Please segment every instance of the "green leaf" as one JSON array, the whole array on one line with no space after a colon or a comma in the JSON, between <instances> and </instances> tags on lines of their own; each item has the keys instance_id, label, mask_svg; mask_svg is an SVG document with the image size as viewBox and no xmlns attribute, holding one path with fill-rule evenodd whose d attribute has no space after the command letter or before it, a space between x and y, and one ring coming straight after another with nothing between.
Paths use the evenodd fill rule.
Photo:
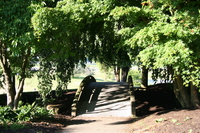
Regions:
<instances>
[{"instance_id":1,"label":"green leaf","mask_svg":"<svg viewBox=\"0 0 200 133\"><path fill-rule=\"evenodd\" d=\"M156 122L161 122L165 120L164 118L163 118L156 119Z\"/></svg>"},{"instance_id":2,"label":"green leaf","mask_svg":"<svg viewBox=\"0 0 200 133\"><path fill-rule=\"evenodd\" d=\"M170 120L174 123L175 123L179 120L174 119Z\"/></svg>"}]
</instances>

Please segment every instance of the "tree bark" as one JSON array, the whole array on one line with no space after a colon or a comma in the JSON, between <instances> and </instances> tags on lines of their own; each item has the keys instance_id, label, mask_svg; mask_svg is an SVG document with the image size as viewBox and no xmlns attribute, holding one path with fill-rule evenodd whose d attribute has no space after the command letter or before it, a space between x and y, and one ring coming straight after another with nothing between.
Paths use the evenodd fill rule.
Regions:
<instances>
[{"instance_id":1,"label":"tree bark","mask_svg":"<svg viewBox=\"0 0 200 133\"><path fill-rule=\"evenodd\" d=\"M190 89L191 93L190 91L191 98L191 102L193 107L200 108L200 102L198 92L198 88L194 85L193 84L191 81L190 85Z\"/></svg>"},{"instance_id":2,"label":"tree bark","mask_svg":"<svg viewBox=\"0 0 200 133\"><path fill-rule=\"evenodd\" d=\"M6 91L7 97L7 105L11 107L12 109L14 105L13 105L15 93L15 85L13 85L12 76L12 74L9 61L7 53L7 47L5 43L4 45L4 43L0 41L0 63L2 70L3 68L3 73L5 80L5 84L2 84L5 86L3 86Z\"/></svg>"},{"instance_id":3,"label":"tree bark","mask_svg":"<svg viewBox=\"0 0 200 133\"><path fill-rule=\"evenodd\" d=\"M6 89L7 99L7 105L11 107L12 109L14 106L14 101L15 91L15 87L10 79L11 78L10 74L4 73L5 79L5 84L4 88Z\"/></svg>"},{"instance_id":4,"label":"tree bark","mask_svg":"<svg viewBox=\"0 0 200 133\"><path fill-rule=\"evenodd\" d=\"M25 80L25 78L21 80L18 87L16 94L14 98L14 102L13 109L17 109L19 101L21 97L22 91L23 93L23 88Z\"/></svg>"},{"instance_id":5,"label":"tree bark","mask_svg":"<svg viewBox=\"0 0 200 133\"><path fill-rule=\"evenodd\" d=\"M115 66L114 69L115 79L116 77L116 82L120 82L120 67Z\"/></svg>"},{"instance_id":6,"label":"tree bark","mask_svg":"<svg viewBox=\"0 0 200 133\"><path fill-rule=\"evenodd\" d=\"M144 65L142 68L142 75L141 88L147 88L148 86L148 70Z\"/></svg>"},{"instance_id":7,"label":"tree bark","mask_svg":"<svg viewBox=\"0 0 200 133\"><path fill-rule=\"evenodd\" d=\"M18 103L20 99L21 95L23 91L23 88L26 76L25 77L26 68L28 64L31 51L31 49L29 48L22 58L23 61L21 67L21 72L22 70L21 77L19 81L19 85L17 89L15 87L15 77L12 73L12 72L9 60L7 48L6 44L5 44L0 41L0 63L1 67L3 70L3 74L5 81L3 85L4 89L6 90L7 98L7 105L14 109L16 109L18 107Z\"/></svg>"},{"instance_id":8,"label":"tree bark","mask_svg":"<svg viewBox=\"0 0 200 133\"><path fill-rule=\"evenodd\" d=\"M192 82L190 82L190 86L188 88L183 85L183 80L181 76L182 75L177 75L174 79L174 92L176 96L176 97L180 103L183 108L188 108L193 107L200 108L200 104L198 92L198 88L195 86L194 86ZM173 66L168 66L169 73L172 75L174 75L174 71L172 67Z\"/></svg>"},{"instance_id":9,"label":"tree bark","mask_svg":"<svg viewBox=\"0 0 200 133\"><path fill-rule=\"evenodd\" d=\"M19 85L17 89L14 101L14 109L17 109L19 101L21 97L22 92L23 94L23 89L26 76L26 68L28 64L31 51L31 48L28 48L27 52L23 57L23 62L21 68L22 71L20 80L19 81Z\"/></svg>"},{"instance_id":10,"label":"tree bark","mask_svg":"<svg viewBox=\"0 0 200 133\"><path fill-rule=\"evenodd\" d=\"M135 92L133 82L131 75L130 77L129 75L128 80L129 86L130 96L131 108L131 112L133 117L136 117L136 113L135 102L136 101L135 98L135 94L134 90Z\"/></svg>"},{"instance_id":11,"label":"tree bark","mask_svg":"<svg viewBox=\"0 0 200 133\"><path fill-rule=\"evenodd\" d=\"M127 80L128 73L130 68L128 67L122 67L122 71L121 82L126 82Z\"/></svg>"},{"instance_id":12,"label":"tree bark","mask_svg":"<svg viewBox=\"0 0 200 133\"><path fill-rule=\"evenodd\" d=\"M176 97L180 103L183 108L188 108L192 107L192 105L190 101L191 100L190 97L189 89L183 85L183 80L181 76L182 75L179 75L175 78L174 83L174 92L176 96Z\"/></svg>"}]
</instances>

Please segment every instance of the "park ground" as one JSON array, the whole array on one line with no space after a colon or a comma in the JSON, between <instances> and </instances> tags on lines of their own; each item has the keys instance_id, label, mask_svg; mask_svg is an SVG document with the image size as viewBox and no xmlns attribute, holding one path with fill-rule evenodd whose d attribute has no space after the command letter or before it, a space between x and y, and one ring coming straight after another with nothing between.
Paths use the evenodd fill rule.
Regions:
<instances>
[{"instance_id":1,"label":"park ground","mask_svg":"<svg viewBox=\"0 0 200 133\"><path fill-rule=\"evenodd\" d=\"M176 133L199 133L200 131L200 110L198 109L194 109L189 110L187 109L183 109L181 110L167 110L158 112L148 115L142 116L135 118L128 119L123 122L119 123L117 123L125 126L124 131L127 133L165 133L169 132ZM86 120L82 119L82 120L79 119L78 121L74 120L69 116L65 115L53 115L54 119L48 120L44 120L36 122L27 122L23 124L26 124L27 128L21 129L12 130L10 129L0 128L0 132L3 133L49 133L58 132L62 129L66 129L68 125L75 124L81 124L88 123L92 122L92 118ZM99 126L99 122L97 125L92 124L94 125L90 128L95 128ZM113 123L113 128L114 130L115 126ZM101 119L103 118L98 118Z\"/></svg>"},{"instance_id":2,"label":"park ground","mask_svg":"<svg viewBox=\"0 0 200 133\"><path fill-rule=\"evenodd\" d=\"M114 132L114 128L116 131L119 126L123 127L123 132L126 133L165 133L169 132L176 133L196 133L200 132L200 110L198 109L159 109L159 107L157 111L149 112L142 114L139 116L135 118L101 118L103 117L95 118L86 118L82 117L77 119L78 118L72 118L69 111L68 114L62 115L54 115L53 118L45 120L40 120L32 122L26 122L22 123L24 124L26 128L20 129L15 129L13 126L12 129L0 127L0 133L53 133L64 132L69 127L72 125L88 125L92 124L91 128L99 128L100 123L101 124L105 124L105 122L111 122L110 126L105 126L102 128L108 128L108 131L110 131L110 127ZM95 120L100 120L96 123ZM118 123L115 119L117 119ZM103 130L106 131L106 129ZM105 133L107 132L102 132Z\"/></svg>"}]
</instances>

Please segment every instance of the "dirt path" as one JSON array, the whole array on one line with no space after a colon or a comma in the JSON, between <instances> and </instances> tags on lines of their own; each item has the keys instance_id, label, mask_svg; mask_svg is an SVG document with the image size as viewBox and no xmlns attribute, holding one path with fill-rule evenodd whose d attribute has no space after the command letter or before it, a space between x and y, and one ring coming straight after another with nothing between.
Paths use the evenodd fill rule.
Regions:
<instances>
[{"instance_id":1,"label":"dirt path","mask_svg":"<svg viewBox=\"0 0 200 133\"><path fill-rule=\"evenodd\" d=\"M113 117L77 117L71 121L69 126L68 126L64 129L59 132L63 133L131 133L130 124L133 121L129 118L125 118Z\"/></svg>"},{"instance_id":2,"label":"dirt path","mask_svg":"<svg viewBox=\"0 0 200 133\"><path fill-rule=\"evenodd\" d=\"M153 114L141 117L135 118L110 117L77 117L71 120L70 125L69 125L59 132L60 133L170 133L168 132L175 133L200 133L200 110L198 109L192 110L185 109L181 110L169 110L157 112Z\"/></svg>"},{"instance_id":3,"label":"dirt path","mask_svg":"<svg viewBox=\"0 0 200 133\"><path fill-rule=\"evenodd\" d=\"M61 131L63 133L68 133L66 132L75 133L110 133L114 132L117 133L129 133L130 131L129 127L132 120L131 119L131 108L129 98L128 87L128 83L108 83L102 82L100 83L94 83L90 84L89 89L95 88L97 90L101 90L97 101L93 101L89 104L88 105L88 110L91 110L83 114L76 117L71 120L70 125Z\"/></svg>"}]
</instances>

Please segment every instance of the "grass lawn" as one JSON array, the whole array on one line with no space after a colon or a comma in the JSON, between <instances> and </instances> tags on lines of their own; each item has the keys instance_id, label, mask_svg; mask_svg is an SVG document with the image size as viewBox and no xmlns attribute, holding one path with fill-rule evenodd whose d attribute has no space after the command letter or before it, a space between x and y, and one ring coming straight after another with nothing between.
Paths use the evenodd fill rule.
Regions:
<instances>
[{"instance_id":1,"label":"grass lawn","mask_svg":"<svg viewBox=\"0 0 200 133\"><path fill-rule=\"evenodd\" d=\"M96 80L98 82L106 82L113 81L115 80L109 79L108 79L106 74L100 71L97 65L88 65L88 66L92 71L93 74L91 74ZM35 76L31 78L27 78L25 81L24 90L24 92L29 92L38 91L38 81L36 76ZM78 89L79 86L81 82L86 76L90 75L90 74L84 73L79 73L81 74L76 74L75 77L72 78L70 84L69 82L68 87L69 91L71 89ZM53 81L53 87L51 88L55 89L57 84L56 85L56 81ZM0 88L0 94L5 93L4 90Z\"/></svg>"},{"instance_id":2,"label":"grass lawn","mask_svg":"<svg viewBox=\"0 0 200 133\"><path fill-rule=\"evenodd\" d=\"M26 79L25 82L24 88L24 92L29 92L38 91L37 84L38 86L38 82L37 77L31 77L33 78ZM72 78L70 84L69 82L68 87L69 91L71 89L78 89L79 86L82 81L85 77L74 77L76 78ZM56 81L53 81L53 89L57 88L56 87ZM103 79L97 79L96 78L97 82L101 82L105 80ZM0 88L0 94L1 94L5 93L3 89Z\"/></svg>"},{"instance_id":3,"label":"grass lawn","mask_svg":"<svg viewBox=\"0 0 200 133\"><path fill-rule=\"evenodd\" d=\"M113 75L112 70L109 70L105 72L102 72L97 64L93 63L88 63L85 68L83 68L80 66L77 67L74 72L74 78L73 76L70 83L68 83L68 89L78 89L79 86L82 81L86 76L91 75L95 78L97 82L115 82L114 77L114 73ZM24 92L29 92L38 91L38 83L37 76L35 76L31 78L27 78L25 81L24 90ZM134 85L135 87L139 87L140 85L140 80L138 80L134 79ZM56 81L51 81L53 82L53 88L52 86L53 91L55 89L57 85ZM136 71L139 69L133 67L133 72L134 70L137 76L138 73ZM0 88L0 94L5 93L3 89ZM132 77L135 78L141 78L139 77L134 77L133 74ZM150 81L149 79L149 84L151 84L154 82L150 82L151 80ZM138 85L137 83L138 81Z\"/></svg>"}]
</instances>

